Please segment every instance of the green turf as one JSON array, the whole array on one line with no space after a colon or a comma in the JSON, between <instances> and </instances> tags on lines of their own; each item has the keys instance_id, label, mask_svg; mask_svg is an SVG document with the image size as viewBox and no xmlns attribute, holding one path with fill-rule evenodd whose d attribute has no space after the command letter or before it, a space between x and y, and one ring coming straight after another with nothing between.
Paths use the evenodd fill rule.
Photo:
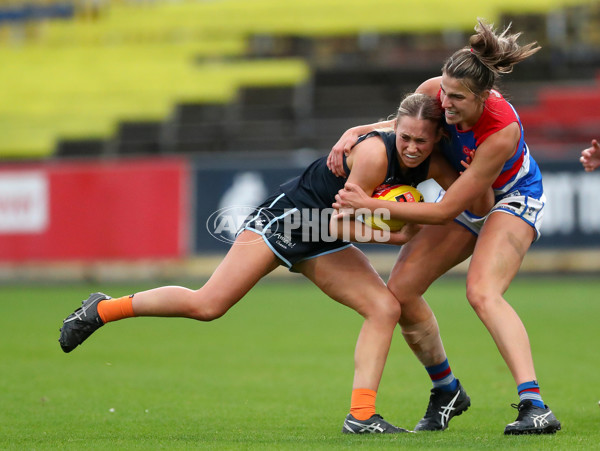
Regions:
<instances>
[{"instance_id":1,"label":"green turf","mask_svg":"<svg viewBox=\"0 0 600 451\"><path fill-rule=\"evenodd\" d=\"M517 416L509 403L517 401L513 381L488 334L464 300L462 279L444 279L431 289L427 297L436 311L452 367L473 399L469 412L453 420L447 432L389 436L347 436L339 433L349 405L353 366L353 348L361 322L357 314L327 299L312 285L302 282L263 282L221 320L206 324L183 319L136 318L108 325L72 354L63 354L57 343L59 323L89 292L102 289L116 296L151 286L0 286L1 320L0 353L0 449L346 449L353 448L368 449L597 449L600 442L600 412L599 355L600 281L588 279L518 279L507 295L528 327L543 395L564 425L556 436L503 437L503 426ZM425 411L430 383L425 373L397 333L378 395L378 410L387 420L412 428Z\"/></svg>"}]
</instances>

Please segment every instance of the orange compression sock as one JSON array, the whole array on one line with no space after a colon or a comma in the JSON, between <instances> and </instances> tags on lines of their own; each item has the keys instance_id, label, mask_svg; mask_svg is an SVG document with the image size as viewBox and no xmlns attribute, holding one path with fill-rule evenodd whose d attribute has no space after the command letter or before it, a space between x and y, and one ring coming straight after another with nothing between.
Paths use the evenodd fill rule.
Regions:
<instances>
[{"instance_id":1,"label":"orange compression sock","mask_svg":"<svg viewBox=\"0 0 600 451\"><path fill-rule=\"evenodd\" d=\"M97 310L100 317L104 323L118 320L126 318L133 317L134 315L132 304L133 295L114 299L104 300L98 303Z\"/></svg>"},{"instance_id":2,"label":"orange compression sock","mask_svg":"<svg viewBox=\"0 0 600 451\"><path fill-rule=\"evenodd\" d=\"M375 404L377 392L369 389L354 389L352 392L350 414L358 420L366 420L375 414Z\"/></svg>"}]
</instances>

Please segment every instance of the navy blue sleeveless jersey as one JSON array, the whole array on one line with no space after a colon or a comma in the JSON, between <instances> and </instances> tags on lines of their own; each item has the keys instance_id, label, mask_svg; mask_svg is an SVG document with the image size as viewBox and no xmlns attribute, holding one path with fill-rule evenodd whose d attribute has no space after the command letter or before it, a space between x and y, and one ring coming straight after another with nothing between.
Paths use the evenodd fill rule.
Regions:
<instances>
[{"instance_id":1,"label":"navy blue sleeveless jersey","mask_svg":"<svg viewBox=\"0 0 600 451\"><path fill-rule=\"evenodd\" d=\"M314 162L299 176L281 185L280 188L298 208L330 208L338 191L344 187L348 177L336 177L326 166L327 157L322 157ZM360 137L356 144L371 137L380 136L385 145L388 159L388 166L385 180L376 189L399 184L415 186L427 178L429 167L430 158L415 168L403 170L400 166L395 142L396 136L394 132L388 131L374 131ZM344 156L344 167L346 174L350 173Z\"/></svg>"},{"instance_id":2,"label":"navy blue sleeveless jersey","mask_svg":"<svg viewBox=\"0 0 600 451\"><path fill-rule=\"evenodd\" d=\"M247 218L240 230L249 230L260 235L269 248L291 271L295 271L295 265L300 262L345 249L351 244L329 234L329 223L333 210L332 205L339 190L344 187L347 178L334 176L326 166L326 156L315 161L299 176L281 185L279 190L259 206L256 211ZM406 184L414 186L425 179L428 173L429 159L416 168L402 170L399 163L395 142L395 134L390 132L373 132L360 138L357 143L370 137L379 136L384 140L388 158L388 165L386 178L378 188L399 184ZM344 159L346 174L350 171Z\"/></svg>"}]
</instances>

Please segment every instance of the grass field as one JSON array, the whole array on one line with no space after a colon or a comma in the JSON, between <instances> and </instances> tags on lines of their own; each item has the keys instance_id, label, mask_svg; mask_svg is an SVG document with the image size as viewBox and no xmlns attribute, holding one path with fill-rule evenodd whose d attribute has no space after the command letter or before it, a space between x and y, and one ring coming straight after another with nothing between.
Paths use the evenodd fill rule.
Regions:
<instances>
[{"instance_id":1,"label":"grass field","mask_svg":"<svg viewBox=\"0 0 600 451\"><path fill-rule=\"evenodd\" d=\"M464 300L463 279L444 279L431 289L427 297L436 311L453 370L473 398L470 411L454 419L446 432L381 436L342 436L341 427L349 406L353 367L353 350L361 319L353 312L331 301L307 282L264 281L222 319L206 324L183 319L136 318L108 325L72 354L63 354L57 342L61 320L91 291L101 290L116 296L151 287L74 285L32 286L0 286L1 319L0 344L0 449L352 449L530 449L535 450L600 449L600 355L598 348L600 341L600 279L519 278L506 294L528 327L542 393L564 426L556 436L505 437L502 433L505 424L517 418L509 403L518 401L513 381L486 330ZM426 374L397 333L378 395L378 411L389 421L411 429L425 412L430 384Z\"/></svg>"}]
</instances>

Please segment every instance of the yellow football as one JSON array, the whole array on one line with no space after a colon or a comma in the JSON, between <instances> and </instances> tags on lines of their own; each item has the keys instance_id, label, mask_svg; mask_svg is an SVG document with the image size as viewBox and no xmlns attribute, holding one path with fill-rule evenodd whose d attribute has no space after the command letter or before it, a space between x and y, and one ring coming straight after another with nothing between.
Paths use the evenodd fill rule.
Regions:
<instances>
[{"instance_id":1,"label":"yellow football","mask_svg":"<svg viewBox=\"0 0 600 451\"><path fill-rule=\"evenodd\" d=\"M391 186L382 186L373 193L372 197L377 199L398 202L423 202L424 200L422 193L412 186L406 185L393 185ZM380 215L376 214L365 218L365 223L375 229L384 229L386 224L390 231L399 231L405 224L403 221L394 219L385 219Z\"/></svg>"}]
</instances>

